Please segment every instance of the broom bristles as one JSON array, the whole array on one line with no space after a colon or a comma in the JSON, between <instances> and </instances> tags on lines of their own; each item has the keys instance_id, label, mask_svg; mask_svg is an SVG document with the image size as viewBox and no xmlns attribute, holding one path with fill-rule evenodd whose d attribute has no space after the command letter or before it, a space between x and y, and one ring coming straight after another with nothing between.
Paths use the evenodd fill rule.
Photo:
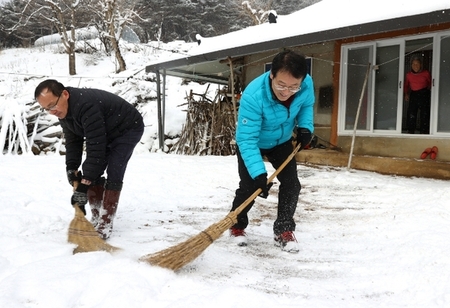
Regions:
<instances>
[{"instance_id":1,"label":"broom bristles","mask_svg":"<svg viewBox=\"0 0 450 308\"><path fill-rule=\"evenodd\" d=\"M69 226L68 237L68 242L72 243L77 245L73 252L74 253L98 251L102 251L113 252L121 249L120 248L112 246L99 237L99 235L91 223L85 218L84 214L76 204L75 207L75 216L71 222Z\"/></svg>"},{"instance_id":2,"label":"broom bristles","mask_svg":"<svg viewBox=\"0 0 450 308\"><path fill-rule=\"evenodd\" d=\"M154 265L174 270L177 270L194 260L228 229L237 223L237 215L263 191L259 188L243 203L233 211L229 212L227 216L220 221L213 224L197 235L177 245L170 247L159 252L142 256L139 260ZM121 249L108 244L99 237L95 229L90 223L76 204L75 207L75 217L70 224L68 241L78 245L73 253L82 252L98 251L101 250L111 252ZM294 150L269 178L267 183L270 183L294 156L299 151L301 144L297 144Z\"/></svg>"},{"instance_id":3,"label":"broom bristles","mask_svg":"<svg viewBox=\"0 0 450 308\"><path fill-rule=\"evenodd\" d=\"M209 227L208 228L192 238L175 246L166 249L156 253L146 255L140 258L140 260L150 263L150 264L174 270L176 270L191 262L196 258L225 231L237 223L237 215L251 203L261 192L261 188L259 188L239 206L235 210L230 212L225 218ZM301 144L299 143L285 160L268 179L267 184L269 184L294 157L295 155L300 149Z\"/></svg>"},{"instance_id":4,"label":"broom bristles","mask_svg":"<svg viewBox=\"0 0 450 308\"><path fill-rule=\"evenodd\" d=\"M220 221L211 225L206 229L195 236L181 243L163 250L159 252L143 256L139 260L146 262L152 265L158 266L173 270L177 270L194 260L204 251L217 239L221 236L223 232L227 230L237 222L237 214L233 211Z\"/></svg>"}]
</instances>

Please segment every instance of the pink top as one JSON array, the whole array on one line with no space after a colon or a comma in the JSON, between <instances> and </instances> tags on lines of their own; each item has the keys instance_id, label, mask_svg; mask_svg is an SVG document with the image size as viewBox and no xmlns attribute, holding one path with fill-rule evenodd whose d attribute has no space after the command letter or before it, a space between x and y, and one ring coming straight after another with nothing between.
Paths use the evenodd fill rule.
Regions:
<instances>
[{"instance_id":1,"label":"pink top","mask_svg":"<svg viewBox=\"0 0 450 308\"><path fill-rule=\"evenodd\" d=\"M408 72L406 75L405 85L404 90L406 94L410 88L413 91L417 91L426 88L430 89L431 87L431 76L428 70L423 70L415 74L413 71Z\"/></svg>"}]
</instances>

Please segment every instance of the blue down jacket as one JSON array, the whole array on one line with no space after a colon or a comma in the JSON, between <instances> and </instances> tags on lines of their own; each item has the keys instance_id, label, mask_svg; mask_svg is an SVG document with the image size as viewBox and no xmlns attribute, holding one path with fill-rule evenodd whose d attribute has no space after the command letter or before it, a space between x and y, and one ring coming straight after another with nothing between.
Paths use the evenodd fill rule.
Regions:
<instances>
[{"instance_id":1,"label":"blue down jacket","mask_svg":"<svg viewBox=\"0 0 450 308\"><path fill-rule=\"evenodd\" d=\"M301 85L301 90L295 94L289 109L284 106L275 96L272 91L271 86L270 71L258 77L249 84L244 91L242 96L240 102L236 132L236 141L246 167L251 177L254 178L259 175L267 172L259 149L269 149L286 142L290 140L295 126L309 129L312 134L314 130L313 113L313 107L315 102L313 81L310 75L306 76Z\"/></svg>"}]
</instances>

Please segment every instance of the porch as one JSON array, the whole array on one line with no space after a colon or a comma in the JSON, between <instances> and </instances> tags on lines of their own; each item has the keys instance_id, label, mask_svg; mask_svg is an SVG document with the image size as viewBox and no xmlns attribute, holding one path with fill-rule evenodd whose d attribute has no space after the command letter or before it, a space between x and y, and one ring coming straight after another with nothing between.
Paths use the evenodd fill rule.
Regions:
<instances>
[{"instance_id":1,"label":"porch","mask_svg":"<svg viewBox=\"0 0 450 308\"><path fill-rule=\"evenodd\" d=\"M352 158L351 169L371 171L383 174L412 177L420 177L446 180L450 179L450 163L437 160L408 158L388 157L364 155L360 155L354 154ZM303 150L295 155L298 163L305 164L313 164L347 168L349 159L349 153L328 149L323 149L316 148Z\"/></svg>"}]
</instances>

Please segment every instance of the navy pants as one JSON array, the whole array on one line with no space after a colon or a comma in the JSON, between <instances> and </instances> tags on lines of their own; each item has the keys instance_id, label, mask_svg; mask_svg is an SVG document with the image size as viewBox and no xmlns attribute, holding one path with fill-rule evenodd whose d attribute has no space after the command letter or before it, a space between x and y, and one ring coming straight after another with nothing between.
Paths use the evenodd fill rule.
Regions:
<instances>
[{"instance_id":1,"label":"navy pants","mask_svg":"<svg viewBox=\"0 0 450 308\"><path fill-rule=\"evenodd\" d=\"M108 189L121 191L123 180L129 159L130 159L135 147L143 135L144 127L142 126L141 128L130 130L123 135L115 139L109 144L107 145L106 154L106 162L102 169L106 169L107 177L106 188Z\"/></svg>"},{"instance_id":2,"label":"navy pants","mask_svg":"<svg viewBox=\"0 0 450 308\"><path fill-rule=\"evenodd\" d=\"M430 130L430 89L423 89L416 91L411 91L407 113L408 119L408 133L414 134L417 124L417 116L419 110L420 112L420 119L419 128L420 134L429 134Z\"/></svg>"},{"instance_id":3,"label":"navy pants","mask_svg":"<svg viewBox=\"0 0 450 308\"><path fill-rule=\"evenodd\" d=\"M294 231L296 225L293 218L297 206L298 198L301 189L301 185L297 175L297 165L295 159L292 159L277 176L280 183L278 198L278 206L277 217L274 223L273 228L274 234L278 235L286 231ZM239 187L236 191L235 199L232 204L232 211L238 207L257 190L254 181L249 174L238 149L237 148L238 170L240 180ZM275 169L279 167L293 151L293 146L291 141L286 142L269 150L261 149L261 155L266 157ZM252 201L237 217L237 222L233 227L240 229L245 229L249 224L248 213L255 201Z\"/></svg>"}]
</instances>

